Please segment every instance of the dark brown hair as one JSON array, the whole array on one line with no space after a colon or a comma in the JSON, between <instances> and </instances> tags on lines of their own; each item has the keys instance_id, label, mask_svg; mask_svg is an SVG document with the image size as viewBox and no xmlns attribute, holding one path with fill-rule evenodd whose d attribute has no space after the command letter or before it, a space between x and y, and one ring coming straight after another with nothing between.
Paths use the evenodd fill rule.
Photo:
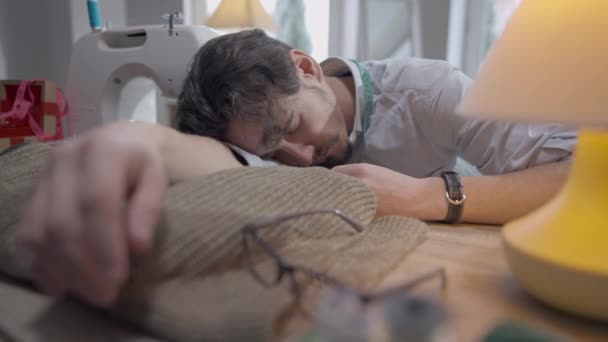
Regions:
<instances>
[{"instance_id":1,"label":"dark brown hair","mask_svg":"<svg viewBox=\"0 0 608 342\"><path fill-rule=\"evenodd\" d=\"M271 136L268 131L277 130L276 119L281 112L281 99L298 91L300 86L295 66L290 56L291 46L270 37L261 30L255 29L217 37L204 44L191 61L189 71L178 99L178 106L174 123L178 130L187 133L222 139L229 122L235 119L260 120L264 126L264 137Z\"/></svg>"}]
</instances>

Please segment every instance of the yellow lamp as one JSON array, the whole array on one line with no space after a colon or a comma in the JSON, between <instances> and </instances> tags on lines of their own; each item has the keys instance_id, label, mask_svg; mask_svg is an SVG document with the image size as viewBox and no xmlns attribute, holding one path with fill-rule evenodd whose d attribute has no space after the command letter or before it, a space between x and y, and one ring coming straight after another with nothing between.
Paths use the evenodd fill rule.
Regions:
<instances>
[{"instance_id":1,"label":"yellow lamp","mask_svg":"<svg viewBox=\"0 0 608 342\"><path fill-rule=\"evenodd\" d=\"M514 273L529 292L541 300L557 308L595 319L608 321L608 129L608 17L608 0L524 0L490 53L475 82L458 110L468 115L480 115L496 119L560 122L582 126L574 162L568 182L554 199L538 210L505 226L502 233L507 258Z\"/></svg>"},{"instance_id":2,"label":"yellow lamp","mask_svg":"<svg viewBox=\"0 0 608 342\"><path fill-rule=\"evenodd\" d=\"M266 11L258 0L223 0L210 18L206 22L207 26L215 28L250 28L255 27L270 31L277 31L272 17Z\"/></svg>"}]
</instances>

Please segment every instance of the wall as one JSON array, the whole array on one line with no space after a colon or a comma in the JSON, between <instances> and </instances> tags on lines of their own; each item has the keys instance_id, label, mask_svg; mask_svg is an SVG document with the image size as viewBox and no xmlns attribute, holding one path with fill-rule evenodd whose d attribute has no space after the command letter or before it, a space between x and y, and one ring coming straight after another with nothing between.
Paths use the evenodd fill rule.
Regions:
<instances>
[{"instance_id":1,"label":"wall","mask_svg":"<svg viewBox=\"0 0 608 342\"><path fill-rule=\"evenodd\" d=\"M47 15L48 7L48 1L22 0L18 1L10 0L0 0L0 55L2 59L0 71L0 78L4 79L23 78L53 78L52 66L54 62L50 54L51 48L51 40L39 38L48 35L52 27L50 19Z\"/></svg>"},{"instance_id":2,"label":"wall","mask_svg":"<svg viewBox=\"0 0 608 342\"><path fill-rule=\"evenodd\" d=\"M86 0L0 0L0 78L46 78L58 81L64 87L72 44L81 36L90 31L87 17ZM112 27L130 25L161 24L165 22L161 17L163 13L187 10L184 4L199 8L204 5L205 0L99 0L104 21L110 21ZM450 0L413 0L417 5L418 14L420 53L420 57L446 59L447 33L449 18ZM335 22L341 21L333 17L331 32L334 44L330 44L330 54L336 54L357 57L356 46L347 45L356 43L358 35L356 30L352 30L349 37L336 35L338 28ZM376 39L380 36L389 37L382 31L386 26L370 22L372 29L368 34L371 43L383 42L385 46L369 46L374 53L364 57L373 58L381 58L384 53L376 55L382 51L394 49L394 40ZM383 17L377 12L392 4L387 0L369 0L377 9L371 8L369 19ZM340 4L344 7L355 8L358 2L351 0L332 0L331 5ZM200 13L186 13L189 18L194 18ZM402 27L392 30L405 33L406 29ZM339 44L342 49L335 49ZM405 39L406 35L398 39Z\"/></svg>"},{"instance_id":3,"label":"wall","mask_svg":"<svg viewBox=\"0 0 608 342\"><path fill-rule=\"evenodd\" d=\"M365 59L384 59L392 56L407 42L411 40L411 28L412 24L411 17L411 1L397 0L372 0L367 2L367 7L364 13L367 29L367 52L361 56Z\"/></svg>"},{"instance_id":4,"label":"wall","mask_svg":"<svg viewBox=\"0 0 608 342\"><path fill-rule=\"evenodd\" d=\"M29 0L0 0L0 79L15 79L42 78L54 80L61 86L65 88L71 48L78 38L90 31L86 4L86 0L55 0L51 1ZM127 20L124 0L99 0L100 8L104 22L109 20L114 27L126 25Z\"/></svg>"},{"instance_id":5,"label":"wall","mask_svg":"<svg viewBox=\"0 0 608 342\"><path fill-rule=\"evenodd\" d=\"M167 13L173 13L178 11L183 13L183 0L126 0L126 7L127 23L129 26L155 24L163 24L167 22L161 18L162 14ZM112 2L116 0L108 0Z\"/></svg>"},{"instance_id":6,"label":"wall","mask_svg":"<svg viewBox=\"0 0 608 342\"><path fill-rule=\"evenodd\" d=\"M448 30L452 0L331 0L330 45L329 49L330 55L341 55L349 58L368 59L382 59L398 54L412 54L417 57L421 57L433 59L447 59Z\"/></svg>"},{"instance_id":7,"label":"wall","mask_svg":"<svg viewBox=\"0 0 608 342\"><path fill-rule=\"evenodd\" d=\"M414 6L418 16L417 26L419 25L418 37L420 46L419 57L444 60L447 58L448 32L450 16L450 11L451 1L445 0L414 0Z\"/></svg>"}]
</instances>

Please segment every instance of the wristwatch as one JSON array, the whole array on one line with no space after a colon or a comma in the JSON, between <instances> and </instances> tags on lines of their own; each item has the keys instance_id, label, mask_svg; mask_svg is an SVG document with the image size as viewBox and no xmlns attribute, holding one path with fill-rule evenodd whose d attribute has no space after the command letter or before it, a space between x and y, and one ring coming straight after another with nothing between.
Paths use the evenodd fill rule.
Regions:
<instances>
[{"instance_id":1,"label":"wristwatch","mask_svg":"<svg viewBox=\"0 0 608 342\"><path fill-rule=\"evenodd\" d=\"M453 171L446 171L441 173L441 177L444 181L446 186L446 193L445 193L448 204L448 210L447 215L443 222L448 223L456 223L460 222L462 216L464 201L465 203L466 197L461 180L458 173Z\"/></svg>"}]
</instances>

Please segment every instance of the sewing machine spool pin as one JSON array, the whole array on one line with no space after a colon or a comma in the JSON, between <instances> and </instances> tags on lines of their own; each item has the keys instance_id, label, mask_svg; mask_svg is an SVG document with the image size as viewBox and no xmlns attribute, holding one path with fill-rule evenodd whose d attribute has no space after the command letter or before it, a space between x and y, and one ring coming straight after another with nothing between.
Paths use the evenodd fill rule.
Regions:
<instances>
[{"instance_id":1,"label":"sewing machine spool pin","mask_svg":"<svg viewBox=\"0 0 608 342\"><path fill-rule=\"evenodd\" d=\"M183 22L183 16L181 12L177 12L173 13L166 13L161 16L163 19L167 20L168 24L168 30L169 36L173 36L175 24L179 22ZM178 36L180 32L176 32L176 36Z\"/></svg>"}]
</instances>

